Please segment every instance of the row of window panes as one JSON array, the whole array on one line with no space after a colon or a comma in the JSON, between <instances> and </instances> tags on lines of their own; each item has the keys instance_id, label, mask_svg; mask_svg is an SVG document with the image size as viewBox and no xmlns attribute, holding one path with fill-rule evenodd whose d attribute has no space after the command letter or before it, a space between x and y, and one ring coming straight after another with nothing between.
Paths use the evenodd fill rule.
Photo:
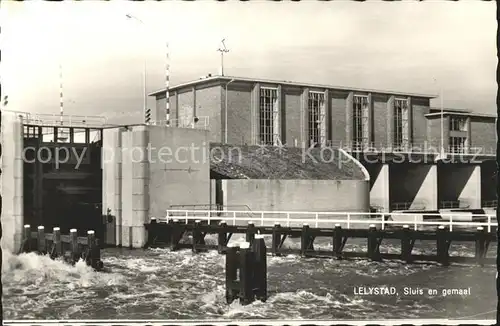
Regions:
<instances>
[{"instance_id":1,"label":"row of window panes","mask_svg":"<svg viewBox=\"0 0 500 326\"><path fill-rule=\"evenodd\" d=\"M466 150L466 137L450 137L449 140L449 148L451 153L464 153Z\"/></svg>"},{"instance_id":2,"label":"row of window panes","mask_svg":"<svg viewBox=\"0 0 500 326\"><path fill-rule=\"evenodd\" d=\"M462 117L450 117L449 122L449 130L454 131L467 131L467 119Z\"/></svg>"}]
</instances>

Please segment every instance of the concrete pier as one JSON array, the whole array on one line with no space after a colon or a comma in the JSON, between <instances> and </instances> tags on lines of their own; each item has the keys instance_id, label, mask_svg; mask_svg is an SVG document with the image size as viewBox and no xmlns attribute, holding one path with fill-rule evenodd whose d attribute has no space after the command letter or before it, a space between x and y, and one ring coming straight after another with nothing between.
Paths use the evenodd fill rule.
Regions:
<instances>
[{"instance_id":1,"label":"concrete pier","mask_svg":"<svg viewBox=\"0 0 500 326\"><path fill-rule=\"evenodd\" d=\"M2 148L1 163L2 174L0 183L2 195L2 213L1 217L2 231L1 246L3 250L7 250L15 253L20 250L22 241L23 227L23 154L22 119L16 113L2 111L0 140Z\"/></svg>"}]
</instances>

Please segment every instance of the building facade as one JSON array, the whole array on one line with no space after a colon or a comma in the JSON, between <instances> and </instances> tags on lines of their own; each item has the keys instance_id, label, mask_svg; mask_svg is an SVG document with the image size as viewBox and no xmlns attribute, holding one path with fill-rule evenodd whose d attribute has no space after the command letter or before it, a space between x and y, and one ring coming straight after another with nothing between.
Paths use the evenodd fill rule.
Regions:
<instances>
[{"instance_id":1,"label":"building facade","mask_svg":"<svg viewBox=\"0 0 500 326\"><path fill-rule=\"evenodd\" d=\"M283 145L296 147L323 146L343 147L353 150L375 149L393 151L413 151L440 150L443 146L446 153L494 153L496 146L495 116L454 109L437 109L430 106L432 95L361 89L280 81L218 76L210 76L170 88L170 119L172 126L187 127L202 123L207 125L210 132L210 141L234 144L261 145ZM161 90L149 95L156 98L157 107L153 117L157 122L165 119L165 91Z\"/></svg>"}]
</instances>

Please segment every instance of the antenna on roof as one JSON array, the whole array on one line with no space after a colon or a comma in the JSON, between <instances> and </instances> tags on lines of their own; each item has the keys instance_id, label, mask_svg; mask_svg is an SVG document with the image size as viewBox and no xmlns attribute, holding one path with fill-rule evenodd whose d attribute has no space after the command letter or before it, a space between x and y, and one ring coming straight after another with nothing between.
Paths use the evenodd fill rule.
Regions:
<instances>
[{"instance_id":1,"label":"antenna on roof","mask_svg":"<svg viewBox=\"0 0 500 326\"><path fill-rule=\"evenodd\" d=\"M224 59L224 54L229 52L229 51L225 45L225 39L222 39L221 44L221 46L217 51L221 53L221 72L221 76L224 76L224 64L223 57Z\"/></svg>"}]
</instances>

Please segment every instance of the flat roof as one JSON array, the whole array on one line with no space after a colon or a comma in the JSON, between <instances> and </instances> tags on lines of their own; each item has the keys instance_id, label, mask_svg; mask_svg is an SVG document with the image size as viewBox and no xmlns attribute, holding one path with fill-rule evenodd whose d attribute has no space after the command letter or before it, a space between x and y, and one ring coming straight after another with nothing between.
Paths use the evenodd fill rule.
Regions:
<instances>
[{"instance_id":1,"label":"flat roof","mask_svg":"<svg viewBox=\"0 0 500 326\"><path fill-rule=\"evenodd\" d=\"M425 114L425 117L438 117L442 115L440 114L446 115L465 116L476 117L493 118L497 118L497 115L493 114L480 113L466 112L449 111L445 111L442 113L440 112Z\"/></svg>"},{"instance_id":2,"label":"flat roof","mask_svg":"<svg viewBox=\"0 0 500 326\"><path fill-rule=\"evenodd\" d=\"M252 78L229 76L214 75L216 76L210 76L196 80L194 80L176 85L169 88L169 91L173 91L185 87L198 85L213 81L228 81L255 82L273 84L289 85L293 86L317 88L321 88L334 89L348 91L370 92L372 93L396 95L403 96L409 96L425 98L434 98L438 97L437 95L425 94L410 93L397 91L377 90L352 87L317 84L296 82L292 81L276 80L272 80L256 78ZM155 96L166 92L166 87L148 94L148 96Z\"/></svg>"}]
</instances>

